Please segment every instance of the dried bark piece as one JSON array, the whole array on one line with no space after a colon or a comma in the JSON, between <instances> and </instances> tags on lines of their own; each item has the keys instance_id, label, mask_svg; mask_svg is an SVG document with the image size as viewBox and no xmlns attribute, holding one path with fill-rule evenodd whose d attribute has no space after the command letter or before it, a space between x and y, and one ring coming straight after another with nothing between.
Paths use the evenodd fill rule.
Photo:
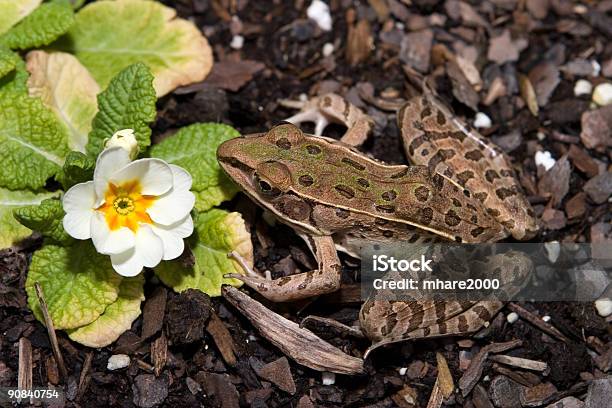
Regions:
<instances>
[{"instance_id":1,"label":"dried bark piece","mask_svg":"<svg viewBox=\"0 0 612 408\"><path fill-rule=\"evenodd\" d=\"M507 377L498 374L491 382L489 389L489 393L494 405L501 408L521 408L521 405L517 397L521 392L523 387Z\"/></svg>"},{"instance_id":2,"label":"dried bark piece","mask_svg":"<svg viewBox=\"0 0 612 408\"><path fill-rule=\"evenodd\" d=\"M235 354L236 346L230 333L224 324L213 310L211 310L211 314L206 329L212 337L224 360L229 366L236 366L236 358Z\"/></svg>"},{"instance_id":3,"label":"dried bark piece","mask_svg":"<svg viewBox=\"0 0 612 408\"><path fill-rule=\"evenodd\" d=\"M447 61L446 66L447 74L451 80L453 87L452 91L454 96L460 101L474 110L476 112L480 98L478 94L474 89L454 59Z\"/></svg>"},{"instance_id":4,"label":"dried bark piece","mask_svg":"<svg viewBox=\"0 0 612 408\"><path fill-rule=\"evenodd\" d=\"M568 157L576 168L585 173L587 176L592 177L596 176L599 172L599 167L596 161L584 150L575 145L571 145L568 153Z\"/></svg>"},{"instance_id":5,"label":"dried bark piece","mask_svg":"<svg viewBox=\"0 0 612 408\"><path fill-rule=\"evenodd\" d=\"M151 353L151 360L153 364L155 376L158 378L166 364L168 355L168 343L166 338L164 334L163 334L152 342L150 347Z\"/></svg>"},{"instance_id":6,"label":"dried bark piece","mask_svg":"<svg viewBox=\"0 0 612 408\"><path fill-rule=\"evenodd\" d=\"M364 19L358 21L355 25L349 24L347 32L346 53L346 58L350 66L356 66L365 61L372 51L373 39L370 25L368 21Z\"/></svg>"},{"instance_id":7,"label":"dried bark piece","mask_svg":"<svg viewBox=\"0 0 612 408\"><path fill-rule=\"evenodd\" d=\"M433 31L428 29L420 31L409 33L402 40L399 55L400 60L412 68L422 73L428 72L430 63L430 58L433 39Z\"/></svg>"},{"instance_id":8,"label":"dried bark piece","mask_svg":"<svg viewBox=\"0 0 612 408\"><path fill-rule=\"evenodd\" d=\"M491 360L499 363L509 365L515 367L537 371L545 371L549 366L544 362L511 356L503 355L490 356Z\"/></svg>"},{"instance_id":9,"label":"dried bark piece","mask_svg":"<svg viewBox=\"0 0 612 408\"><path fill-rule=\"evenodd\" d=\"M218 62L214 64L210 73L206 80L200 83L231 91L235 93L253 79L254 75L264 69L265 65L260 62L252 60L247 60L233 61L227 60ZM193 84L188 87L194 90L199 84Z\"/></svg>"},{"instance_id":10,"label":"dried bark piece","mask_svg":"<svg viewBox=\"0 0 612 408\"><path fill-rule=\"evenodd\" d=\"M523 407L533 407L540 406L551 401L558 389L552 384L547 382L531 387L522 389L519 395L520 400Z\"/></svg>"},{"instance_id":11,"label":"dried bark piece","mask_svg":"<svg viewBox=\"0 0 612 408\"><path fill-rule=\"evenodd\" d=\"M160 404L165 400L168 395L168 380L164 377L157 378L151 374L141 374L136 377L132 386L133 398L133 403L137 406L143 408L151 408Z\"/></svg>"},{"instance_id":12,"label":"dried bark piece","mask_svg":"<svg viewBox=\"0 0 612 408\"><path fill-rule=\"evenodd\" d=\"M167 333L171 342L175 345L190 344L202 338L204 334L204 330L212 308L209 296L200 291L193 289L189 289L171 297L167 304L167 311L165 321Z\"/></svg>"},{"instance_id":13,"label":"dried bark piece","mask_svg":"<svg viewBox=\"0 0 612 408\"><path fill-rule=\"evenodd\" d=\"M612 147L612 105L609 105L595 110L589 111L583 113L581 119L582 130L580 136L583 143L587 148L595 149L600 148Z\"/></svg>"},{"instance_id":14,"label":"dried bark piece","mask_svg":"<svg viewBox=\"0 0 612 408\"><path fill-rule=\"evenodd\" d=\"M537 99L538 105L542 107L547 105L550 98L560 81L560 75L558 67L551 62L546 61L537 65L532 69L530 71L528 75L530 82L533 84Z\"/></svg>"},{"instance_id":15,"label":"dried bark piece","mask_svg":"<svg viewBox=\"0 0 612 408\"><path fill-rule=\"evenodd\" d=\"M533 116L538 116L539 108L537 101L537 97L535 91L531 82L528 77L522 75L518 75L519 82L519 86L521 97L525 102L529 110Z\"/></svg>"},{"instance_id":16,"label":"dried bark piece","mask_svg":"<svg viewBox=\"0 0 612 408\"><path fill-rule=\"evenodd\" d=\"M167 297L167 291L163 286L158 286L150 297L147 298L143 308L143 319L141 335L141 339L144 340L156 334L163 326Z\"/></svg>"},{"instance_id":17,"label":"dried bark piece","mask_svg":"<svg viewBox=\"0 0 612 408\"><path fill-rule=\"evenodd\" d=\"M257 375L266 380L271 382L276 385L282 390L292 395L296 393L296 386L290 369L289 362L285 356L274 361L263 366L263 367L256 371Z\"/></svg>"},{"instance_id":18,"label":"dried bark piece","mask_svg":"<svg viewBox=\"0 0 612 408\"><path fill-rule=\"evenodd\" d=\"M568 160L567 155L565 155L555 162L554 166L547 171L541 178L538 183L538 190L540 195L544 197L552 197L552 202L551 203L552 207L557 207L562 201L569 190L569 182L571 174L571 167Z\"/></svg>"},{"instance_id":19,"label":"dried bark piece","mask_svg":"<svg viewBox=\"0 0 612 408\"><path fill-rule=\"evenodd\" d=\"M239 393L227 374L219 374L200 371L196 374L195 379L200 385L206 395L212 396L218 405L223 408L239 408Z\"/></svg>"},{"instance_id":20,"label":"dried bark piece","mask_svg":"<svg viewBox=\"0 0 612 408\"><path fill-rule=\"evenodd\" d=\"M364 372L363 360L346 354L337 348L326 342L307 330L300 328L299 325L273 312L237 289L226 285L222 290L223 297L240 311L243 315L249 319L262 335L289 357L299 363L315 370L332 372L352 375Z\"/></svg>"},{"instance_id":21,"label":"dried bark piece","mask_svg":"<svg viewBox=\"0 0 612 408\"><path fill-rule=\"evenodd\" d=\"M441 353L437 352L436 357L438 369L438 374L437 381L440 387L440 389L445 399L448 399L452 394L454 390L454 382L451 374L449 369L447 361Z\"/></svg>"},{"instance_id":22,"label":"dried bark piece","mask_svg":"<svg viewBox=\"0 0 612 408\"><path fill-rule=\"evenodd\" d=\"M459 381L459 387L462 391L464 397L468 395L480 378L484 369L484 365L490 353L500 353L518 346L522 344L522 340L512 340L512 341L501 343L493 343L486 346L481 349L472 360L472 362Z\"/></svg>"},{"instance_id":23,"label":"dried bark piece","mask_svg":"<svg viewBox=\"0 0 612 408\"><path fill-rule=\"evenodd\" d=\"M541 219L546 229L553 230L558 230L563 228L567 225L565 215L562 211L551 208L546 208L543 213Z\"/></svg>"},{"instance_id":24,"label":"dried bark piece","mask_svg":"<svg viewBox=\"0 0 612 408\"><path fill-rule=\"evenodd\" d=\"M586 199L586 194L583 192L579 192L567 201L565 207L565 211L568 218L570 220L582 217L586 212L587 208Z\"/></svg>"},{"instance_id":25,"label":"dried bark piece","mask_svg":"<svg viewBox=\"0 0 612 408\"><path fill-rule=\"evenodd\" d=\"M612 194L612 172L608 171L598 175L590 179L584 186L584 190L593 201L597 204L602 204L607 201L608 197Z\"/></svg>"},{"instance_id":26,"label":"dried bark piece","mask_svg":"<svg viewBox=\"0 0 612 408\"><path fill-rule=\"evenodd\" d=\"M514 62L518 60L521 49L524 47L523 41L517 41L512 39L509 29L505 29L501 34L490 39L488 52L486 57L491 61L501 65L507 62Z\"/></svg>"}]
</instances>

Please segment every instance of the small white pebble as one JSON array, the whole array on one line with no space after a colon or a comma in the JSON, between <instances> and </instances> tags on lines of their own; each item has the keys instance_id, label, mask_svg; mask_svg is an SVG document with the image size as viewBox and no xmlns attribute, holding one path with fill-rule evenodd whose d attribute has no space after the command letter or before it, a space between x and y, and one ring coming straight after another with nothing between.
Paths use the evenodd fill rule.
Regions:
<instances>
[{"instance_id":1,"label":"small white pebble","mask_svg":"<svg viewBox=\"0 0 612 408\"><path fill-rule=\"evenodd\" d=\"M117 355L113 355L108 359L107 366L108 371L112 371L124 368L129 366L130 362L130 358L128 355L122 354L115 354Z\"/></svg>"},{"instance_id":2,"label":"small white pebble","mask_svg":"<svg viewBox=\"0 0 612 408\"><path fill-rule=\"evenodd\" d=\"M237 50L242 49L242 48L244 44L244 37L240 35L234 35L230 44L230 47Z\"/></svg>"},{"instance_id":3,"label":"small white pebble","mask_svg":"<svg viewBox=\"0 0 612 408\"><path fill-rule=\"evenodd\" d=\"M332 28L332 19L329 6L321 0L313 0L307 10L307 14L308 18L314 20L321 29L325 31L330 31Z\"/></svg>"},{"instance_id":4,"label":"small white pebble","mask_svg":"<svg viewBox=\"0 0 612 408\"><path fill-rule=\"evenodd\" d=\"M481 112L477 112L475 116L474 125L477 128L488 128L492 126L492 122L491 120L485 113Z\"/></svg>"},{"instance_id":5,"label":"small white pebble","mask_svg":"<svg viewBox=\"0 0 612 408\"><path fill-rule=\"evenodd\" d=\"M592 99L596 104L600 106L604 106L612 104L612 83L601 83L595 87L593 92Z\"/></svg>"},{"instance_id":6,"label":"small white pebble","mask_svg":"<svg viewBox=\"0 0 612 408\"><path fill-rule=\"evenodd\" d=\"M539 141L542 141L546 139L546 134L543 132L537 132L536 136Z\"/></svg>"},{"instance_id":7,"label":"small white pebble","mask_svg":"<svg viewBox=\"0 0 612 408\"><path fill-rule=\"evenodd\" d=\"M208 350L209 347L208 344L204 344L204 349L207 350Z\"/></svg>"},{"instance_id":8,"label":"small white pebble","mask_svg":"<svg viewBox=\"0 0 612 408\"><path fill-rule=\"evenodd\" d=\"M593 73L592 71L593 76L599 76L599 75L601 71L601 66L598 61L594 60L591 60L591 64L593 69Z\"/></svg>"},{"instance_id":9,"label":"small white pebble","mask_svg":"<svg viewBox=\"0 0 612 408\"><path fill-rule=\"evenodd\" d=\"M548 242L544 243L544 247L547 253L548 258L551 263L555 263L558 259L560 254L560 245L558 241L550 241L552 242Z\"/></svg>"},{"instance_id":10,"label":"small white pebble","mask_svg":"<svg viewBox=\"0 0 612 408\"><path fill-rule=\"evenodd\" d=\"M403 368L399 368L398 372L401 376L405 375L407 371L407 367L401 367Z\"/></svg>"},{"instance_id":11,"label":"small white pebble","mask_svg":"<svg viewBox=\"0 0 612 408\"><path fill-rule=\"evenodd\" d=\"M298 97L299 101L304 102L308 101L308 95L305 93L301 93Z\"/></svg>"},{"instance_id":12,"label":"small white pebble","mask_svg":"<svg viewBox=\"0 0 612 408\"><path fill-rule=\"evenodd\" d=\"M611 315L612 313L612 300L611 300L607 298L603 298L595 301L595 306L599 315L603 317L607 317Z\"/></svg>"},{"instance_id":13,"label":"small white pebble","mask_svg":"<svg viewBox=\"0 0 612 408\"><path fill-rule=\"evenodd\" d=\"M552 157L550 152L546 151L538 151L535 155L535 161L536 165L540 165L544 167L546 171L553 167L556 162L556 160Z\"/></svg>"},{"instance_id":14,"label":"small white pebble","mask_svg":"<svg viewBox=\"0 0 612 408\"><path fill-rule=\"evenodd\" d=\"M517 313L513 312L512 312L508 314L506 318L508 322L508 323L512 324L519 320L519 316Z\"/></svg>"},{"instance_id":15,"label":"small white pebble","mask_svg":"<svg viewBox=\"0 0 612 408\"><path fill-rule=\"evenodd\" d=\"M331 385L335 384L336 377L334 373L328 372L323 372L322 375L322 384L325 385Z\"/></svg>"},{"instance_id":16,"label":"small white pebble","mask_svg":"<svg viewBox=\"0 0 612 408\"><path fill-rule=\"evenodd\" d=\"M405 24L401 22L397 22L396 21L395 26L398 30L402 30L402 32L405 28Z\"/></svg>"},{"instance_id":17,"label":"small white pebble","mask_svg":"<svg viewBox=\"0 0 612 408\"><path fill-rule=\"evenodd\" d=\"M322 49L322 53L324 57L330 56L334 51L334 45L331 43L328 42L324 44Z\"/></svg>"},{"instance_id":18,"label":"small white pebble","mask_svg":"<svg viewBox=\"0 0 612 408\"><path fill-rule=\"evenodd\" d=\"M490 379L489 375L486 375L483 379L484 382L486 382L490 381Z\"/></svg>"},{"instance_id":19,"label":"small white pebble","mask_svg":"<svg viewBox=\"0 0 612 408\"><path fill-rule=\"evenodd\" d=\"M588 8L585 6L581 4L580 5L576 5L573 7L573 11L577 14L585 14L588 12Z\"/></svg>"},{"instance_id":20,"label":"small white pebble","mask_svg":"<svg viewBox=\"0 0 612 408\"><path fill-rule=\"evenodd\" d=\"M490 326L490 322L489 321L485 321L487 322L484 322L483 326L484 328L488 328Z\"/></svg>"},{"instance_id":21,"label":"small white pebble","mask_svg":"<svg viewBox=\"0 0 612 408\"><path fill-rule=\"evenodd\" d=\"M575 96L586 95L590 95L593 89L592 84L588 81L584 79L581 79L575 82L574 91Z\"/></svg>"},{"instance_id":22,"label":"small white pebble","mask_svg":"<svg viewBox=\"0 0 612 408\"><path fill-rule=\"evenodd\" d=\"M551 317L547 315L545 316L543 316L542 319L544 322L548 322L551 321Z\"/></svg>"}]
</instances>

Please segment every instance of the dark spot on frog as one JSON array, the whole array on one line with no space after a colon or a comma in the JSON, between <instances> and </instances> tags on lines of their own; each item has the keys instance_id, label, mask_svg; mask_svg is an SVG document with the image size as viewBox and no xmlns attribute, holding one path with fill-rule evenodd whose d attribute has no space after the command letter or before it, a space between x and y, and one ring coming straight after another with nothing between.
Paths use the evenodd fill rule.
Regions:
<instances>
[{"instance_id":1,"label":"dark spot on frog","mask_svg":"<svg viewBox=\"0 0 612 408\"><path fill-rule=\"evenodd\" d=\"M425 156L424 157L428 155L429 155L429 150L427 149L423 149L421 152L421 156Z\"/></svg>"},{"instance_id":2,"label":"dark spot on frog","mask_svg":"<svg viewBox=\"0 0 612 408\"><path fill-rule=\"evenodd\" d=\"M484 156L480 150L473 150L466 153L465 153L464 157L469 160L474 161L478 161L484 157Z\"/></svg>"},{"instance_id":3,"label":"dark spot on frog","mask_svg":"<svg viewBox=\"0 0 612 408\"><path fill-rule=\"evenodd\" d=\"M460 201L457 199L453 197L451 199L454 206L457 207L462 207L461 201Z\"/></svg>"},{"instance_id":4,"label":"dark spot on frog","mask_svg":"<svg viewBox=\"0 0 612 408\"><path fill-rule=\"evenodd\" d=\"M499 179L501 178L499 174L494 170L492 169L490 169L485 172L485 177L488 182L492 184L495 179Z\"/></svg>"},{"instance_id":5,"label":"dark spot on frog","mask_svg":"<svg viewBox=\"0 0 612 408\"><path fill-rule=\"evenodd\" d=\"M467 181L474 177L474 173L470 170L467 170L457 174L457 179L458 183L462 186L466 186Z\"/></svg>"},{"instance_id":6,"label":"dark spot on frog","mask_svg":"<svg viewBox=\"0 0 612 408\"><path fill-rule=\"evenodd\" d=\"M384 230L383 232L383 236L387 238L392 238L394 235L393 231L389 230Z\"/></svg>"},{"instance_id":7,"label":"dark spot on frog","mask_svg":"<svg viewBox=\"0 0 612 408\"><path fill-rule=\"evenodd\" d=\"M284 150L290 150L292 146L290 141L287 138L283 137L284 138L280 138L276 141L276 145L280 148Z\"/></svg>"},{"instance_id":8,"label":"dark spot on frog","mask_svg":"<svg viewBox=\"0 0 612 408\"><path fill-rule=\"evenodd\" d=\"M312 155L317 155L321 153L321 148L315 145L307 145L306 148L307 152Z\"/></svg>"},{"instance_id":9,"label":"dark spot on frog","mask_svg":"<svg viewBox=\"0 0 612 408\"><path fill-rule=\"evenodd\" d=\"M352 199L355 195L355 191L350 187L345 185L337 185L333 188L344 197L348 199Z\"/></svg>"},{"instance_id":10,"label":"dark spot on frog","mask_svg":"<svg viewBox=\"0 0 612 408\"><path fill-rule=\"evenodd\" d=\"M391 205L376 205L375 207L379 212L388 213L394 213L395 211L395 207Z\"/></svg>"},{"instance_id":11,"label":"dark spot on frog","mask_svg":"<svg viewBox=\"0 0 612 408\"><path fill-rule=\"evenodd\" d=\"M344 157L341 161L346 164L360 171L366 170L365 169L366 167L360 163L357 162L349 158Z\"/></svg>"},{"instance_id":12,"label":"dark spot on frog","mask_svg":"<svg viewBox=\"0 0 612 408\"><path fill-rule=\"evenodd\" d=\"M503 188L496 189L496 194L499 198L503 200L511 196L513 196L517 194L516 192L510 189L501 187Z\"/></svg>"},{"instance_id":13,"label":"dark spot on frog","mask_svg":"<svg viewBox=\"0 0 612 408\"><path fill-rule=\"evenodd\" d=\"M477 227L470 232L473 237L478 237L478 236L483 234L484 232L484 228L480 227Z\"/></svg>"},{"instance_id":14,"label":"dark spot on frog","mask_svg":"<svg viewBox=\"0 0 612 408\"><path fill-rule=\"evenodd\" d=\"M409 170L409 169L407 166L406 168L397 173L394 174L390 176L392 180L393 179L396 179L401 178L407 175Z\"/></svg>"},{"instance_id":15,"label":"dark spot on frog","mask_svg":"<svg viewBox=\"0 0 612 408\"><path fill-rule=\"evenodd\" d=\"M482 203L484 203L484 202L488 196L489 195L485 192L477 192L479 193L474 193L474 197Z\"/></svg>"},{"instance_id":16,"label":"dark spot on frog","mask_svg":"<svg viewBox=\"0 0 612 408\"><path fill-rule=\"evenodd\" d=\"M460 217L457 215L455 211L451 209L450 211L449 209L445 216L445 223L450 226L457 226L461 221Z\"/></svg>"},{"instance_id":17,"label":"dark spot on frog","mask_svg":"<svg viewBox=\"0 0 612 408\"><path fill-rule=\"evenodd\" d=\"M424 225L429 225L431 222L433 218L433 209L428 207L424 207L426 208L422 208L419 212L419 222Z\"/></svg>"},{"instance_id":18,"label":"dark spot on frog","mask_svg":"<svg viewBox=\"0 0 612 408\"><path fill-rule=\"evenodd\" d=\"M303 175L299 177L298 180L300 184L301 185L305 187L311 186L314 182L314 180L312 176L308 175Z\"/></svg>"},{"instance_id":19,"label":"dark spot on frog","mask_svg":"<svg viewBox=\"0 0 612 408\"><path fill-rule=\"evenodd\" d=\"M446 119L444 114L439 110L438 110L436 114L436 120L439 126L440 125L444 125L446 123Z\"/></svg>"},{"instance_id":20,"label":"dark spot on frog","mask_svg":"<svg viewBox=\"0 0 612 408\"><path fill-rule=\"evenodd\" d=\"M392 201L396 199L397 198L397 194L394 190L390 190L383 193L382 192L381 198L385 201Z\"/></svg>"},{"instance_id":21,"label":"dark spot on frog","mask_svg":"<svg viewBox=\"0 0 612 408\"><path fill-rule=\"evenodd\" d=\"M363 188L369 188L370 184L369 181L363 178L359 178L355 181L357 181L357 184Z\"/></svg>"},{"instance_id":22,"label":"dark spot on frog","mask_svg":"<svg viewBox=\"0 0 612 408\"><path fill-rule=\"evenodd\" d=\"M430 190L426 187L421 185L415 189L414 194L418 201L422 202L426 202L429 198Z\"/></svg>"}]
</instances>

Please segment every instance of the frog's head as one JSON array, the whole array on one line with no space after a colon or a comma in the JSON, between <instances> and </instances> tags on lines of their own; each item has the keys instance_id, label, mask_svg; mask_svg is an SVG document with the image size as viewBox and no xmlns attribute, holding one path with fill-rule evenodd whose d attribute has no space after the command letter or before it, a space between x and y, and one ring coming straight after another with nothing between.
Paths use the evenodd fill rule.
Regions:
<instances>
[{"instance_id":1,"label":"frog's head","mask_svg":"<svg viewBox=\"0 0 612 408\"><path fill-rule=\"evenodd\" d=\"M296 197L291 193L292 181L292 173L285 163L299 159L291 148L303 142L305 137L300 128L288 123L284 123L273 128L268 132L231 139L221 144L217 151L217 159L225 173L240 186L242 190L261 206L280 216L284 219L292 219L297 225L303 216L310 213L310 207Z\"/></svg>"}]
</instances>

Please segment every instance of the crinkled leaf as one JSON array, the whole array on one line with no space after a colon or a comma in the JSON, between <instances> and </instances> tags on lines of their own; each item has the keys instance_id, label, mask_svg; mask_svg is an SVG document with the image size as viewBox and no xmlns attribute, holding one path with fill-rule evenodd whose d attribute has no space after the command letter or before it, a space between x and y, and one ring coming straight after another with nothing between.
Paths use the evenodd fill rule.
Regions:
<instances>
[{"instance_id":1,"label":"crinkled leaf","mask_svg":"<svg viewBox=\"0 0 612 408\"><path fill-rule=\"evenodd\" d=\"M151 148L150 153L152 157L156 157L185 168L193 177L192 191L196 194L196 207L198 211L205 211L219 204L223 201L231 199L238 190L234 183L223 173L216 159L216 150L221 143L232 138L239 136L238 131L228 125L207 123L205 124L194 124L180 129L177 133Z\"/></svg>"},{"instance_id":2,"label":"crinkled leaf","mask_svg":"<svg viewBox=\"0 0 612 408\"><path fill-rule=\"evenodd\" d=\"M95 164L95 160L92 158L80 152L72 151L67 156L63 167L63 171L60 177L60 182L62 183L66 190L76 184L88 181L93 179L93 175Z\"/></svg>"},{"instance_id":3,"label":"crinkled leaf","mask_svg":"<svg viewBox=\"0 0 612 408\"><path fill-rule=\"evenodd\" d=\"M7 31L19 21L32 12L35 8L39 6L42 0L0 0L0 9L2 12L0 15L0 34L4 33Z\"/></svg>"},{"instance_id":4,"label":"crinkled leaf","mask_svg":"<svg viewBox=\"0 0 612 408\"><path fill-rule=\"evenodd\" d=\"M44 46L49 44L68 31L74 20L74 15L70 5L62 2L54 2L52 3L46 3L37 8L0 37L0 45L22 50Z\"/></svg>"},{"instance_id":5,"label":"crinkled leaf","mask_svg":"<svg viewBox=\"0 0 612 408\"><path fill-rule=\"evenodd\" d=\"M110 261L110 257L97 253L90 240L80 241L69 247L46 245L34 253L30 266L26 282L26 288L29 306L38 320L44 322L34 287L35 282L39 282L43 289L49 312L56 329L69 329L81 327L94 321L104 312L107 307L117 299L119 288L122 278L113 269Z\"/></svg>"},{"instance_id":6,"label":"crinkled leaf","mask_svg":"<svg viewBox=\"0 0 612 408\"><path fill-rule=\"evenodd\" d=\"M46 180L59 172L69 151L66 134L52 112L45 108L40 100L23 95L12 93L0 94L0 187L6 187L10 189L20 189L27 188L35 190L45 185Z\"/></svg>"},{"instance_id":7,"label":"crinkled leaf","mask_svg":"<svg viewBox=\"0 0 612 408\"><path fill-rule=\"evenodd\" d=\"M0 188L0 249L8 248L14 245L19 241L29 236L32 231L18 222L13 215L13 211L23 206L36 205L40 203L44 200L54 196L56 193L35 193L28 191L14 191Z\"/></svg>"},{"instance_id":8,"label":"crinkled leaf","mask_svg":"<svg viewBox=\"0 0 612 408\"><path fill-rule=\"evenodd\" d=\"M28 73L25 66L25 63L18 54L14 53L14 52L3 49L3 53L6 59L7 67L13 66L4 75L0 76L0 98L2 94L11 93L15 93L24 95L27 94L27 87Z\"/></svg>"},{"instance_id":9,"label":"crinkled leaf","mask_svg":"<svg viewBox=\"0 0 612 408\"><path fill-rule=\"evenodd\" d=\"M72 330L67 331L70 339L89 347L93 347L97 348L109 345L118 339L121 334L130 329L133 322L140 315L141 311L140 305L144 297L144 278L142 274L132 278L124 278L119 287L119 292L117 300L113 303L109 305L101 316L93 322L88 325Z\"/></svg>"},{"instance_id":10,"label":"crinkled leaf","mask_svg":"<svg viewBox=\"0 0 612 408\"><path fill-rule=\"evenodd\" d=\"M15 69L16 67L18 56L10 50L4 48L0 48L0 79Z\"/></svg>"},{"instance_id":11,"label":"crinkled leaf","mask_svg":"<svg viewBox=\"0 0 612 408\"><path fill-rule=\"evenodd\" d=\"M237 251L251 267L253 263L253 249L250 236L239 213L234 212L230 213L220 209L213 209L207 212L198 214L195 224L196 235L188 242L196 263L189 268L180 260L164 262L155 268L155 272L165 284L177 291L183 291L190 288L198 289L212 296L220 296L221 284L229 284L240 287L241 282L235 279L222 278L224 274L233 273L244 273L236 261L227 257L228 252Z\"/></svg>"},{"instance_id":12,"label":"crinkled leaf","mask_svg":"<svg viewBox=\"0 0 612 408\"><path fill-rule=\"evenodd\" d=\"M101 86L105 87L120 70L136 62L144 62L150 67L155 77L154 85L158 96L163 96L178 86L200 81L204 79L211 69L213 61L212 52L207 41L193 23L176 17L175 10L153 1L133 0L120 0L116 1L100 1L89 4L78 12L75 23L67 35L54 45L55 48L72 53L86 66Z\"/></svg>"},{"instance_id":13,"label":"crinkled leaf","mask_svg":"<svg viewBox=\"0 0 612 408\"><path fill-rule=\"evenodd\" d=\"M156 117L156 96L152 85L153 77L149 69L143 63L137 63L126 68L113 78L107 88L98 97L98 112L93 120L92 129L86 151L91 155L95 156L102 151L105 140L111 137L118 130L129 128L133 129L141 152L150 144L151 130L149 125Z\"/></svg>"},{"instance_id":14,"label":"crinkled leaf","mask_svg":"<svg viewBox=\"0 0 612 408\"><path fill-rule=\"evenodd\" d=\"M66 232L63 227L62 221L65 214L60 199L53 198L44 200L38 205L32 205L19 208L14 211L15 218L23 225L32 230L39 232L44 236L50 239L52 242L67 245L72 244L74 241Z\"/></svg>"},{"instance_id":15,"label":"crinkled leaf","mask_svg":"<svg viewBox=\"0 0 612 408\"><path fill-rule=\"evenodd\" d=\"M27 54L26 64L30 77L28 81L29 95L35 97L40 97L43 103L56 114L59 121L64 125L69 136L68 142L71 149L85 153L85 147L92 127L91 123L97 111L97 101L96 97L100 90L99 86L87 70L74 56L64 53L47 53L43 51L33 51Z\"/></svg>"}]
</instances>

